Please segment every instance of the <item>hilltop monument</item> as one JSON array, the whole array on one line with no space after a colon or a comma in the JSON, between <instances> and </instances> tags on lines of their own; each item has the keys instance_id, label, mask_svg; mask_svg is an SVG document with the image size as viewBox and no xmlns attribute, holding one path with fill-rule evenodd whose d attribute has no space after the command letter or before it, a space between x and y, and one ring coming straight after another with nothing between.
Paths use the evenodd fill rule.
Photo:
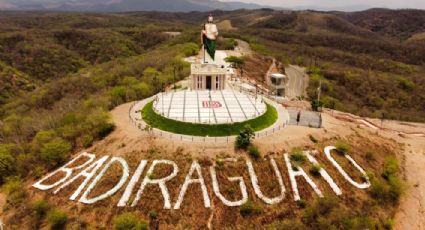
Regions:
<instances>
[{"instance_id":1,"label":"hilltop monument","mask_svg":"<svg viewBox=\"0 0 425 230\"><path fill-rule=\"evenodd\" d=\"M204 64L206 61L206 56L207 54L212 58L210 59L215 60L216 44L216 40L218 36L219 33L216 24L214 24L214 19L211 13L209 16L206 25L205 23L203 29L201 32L201 42L203 46Z\"/></svg>"},{"instance_id":2,"label":"hilltop monument","mask_svg":"<svg viewBox=\"0 0 425 230\"><path fill-rule=\"evenodd\" d=\"M194 90L224 90L226 87L226 79L232 75L233 71L229 68L226 67L222 56L224 52L216 51L216 41L219 33L216 24L214 24L214 17L210 14L208 18L206 23L201 31L202 56L203 56L201 63L195 63L191 65L191 88Z\"/></svg>"}]
</instances>

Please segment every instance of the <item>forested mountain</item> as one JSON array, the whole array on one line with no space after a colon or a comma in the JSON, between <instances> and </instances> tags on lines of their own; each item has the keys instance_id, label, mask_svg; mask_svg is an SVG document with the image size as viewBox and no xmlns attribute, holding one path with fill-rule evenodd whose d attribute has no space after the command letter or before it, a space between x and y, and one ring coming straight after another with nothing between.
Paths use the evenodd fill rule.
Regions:
<instances>
[{"instance_id":1,"label":"forested mountain","mask_svg":"<svg viewBox=\"0 0 425 230\"><path fill-rule=\"evenodd\" d=\"M425 60L425 15L424 11L416 10L398 10L374 9L362 12L349 13L335 12L329 13L309 11L291 12L291 11L260 10L214 11L217 19L222 21L228 20L234 28L230 30L222 30L224 36L247 40L255 50L266 55L274 56L283 62L310 66L314 63L318 64L325 81L325 104L354 113L377 117L384 116L395 119L422 121L424 108L421 92L424 88L423 67ZM6 12L0 16L0 60L7 69L19 71L27 77L30 87L22 87L28 90L35 86L56 80L85 69L95 67L102 63L114 62L121 58L129 58L144 54L171 40L163 31L181 31L183 42L197 42L197 34L199 23L209 14L200 12L184 13L147 12L141 13L103 14L65 13L36 13ZM3 99L14 94L3 93ZM313 91L315 83L313 78L311 86ZM395 15L392 19L388 19L389 15Z\"/></svg>"},{"instance_id":2,"label":"forested mountain","mask_svg":"<svg viewBox=\"0 0 425 230\"><path fill-rule=\"evenodd\" d=\"M0 186L6 182L7 198L5 207L11 212L10 222L19 227L23 222L36 229L40 227L40 222L31 222L36 214L32 202L27 202L28 193L22 181L33 181L67 161L72 153L89 147L109 134L115 128L109 116L109 111L120 104L149 97L160 91L166 86L189 75L189 66L182 58L199 53L199 31L209 12L174 13L168 12L91 13L18 12L1 12L0 17ZM412 121L425 122L425 16L425 11L391 11L379 9L354 13L299 11L277 11L269 9L254 10L214 11L220 30L219 48L226 47L226 38L237 38L247 41L254 52L268 60L272 57L285 64L295 64L307 67L310 74L308 100L316 99L318 84L322 81L322 99L324 106L365 116ZM172 37L165 32L178 31L181 35ZM263 222L270 222L267 215Z\"/></svg>"},{"instance_id":3,"label":"forested mountain","mask_svg":"<svg viewBox=\"0 0 425 230\"><path fill-rule=\"evenodd\" d=\"M242 9L252 9L261 8L261 6L254 4L250 4L234 1L236 2L223 2L215 0L133 0L117 0L113 1L93 0L77 0L73 1L65 0L20 0L18 1L2 0L0 2L0 9L19 10L49 10L72 11L83 11L106 12L142 11L163 11L178 12L201 11L209 11L217 9L229 10Z\"/></svg>"}]
</instances>

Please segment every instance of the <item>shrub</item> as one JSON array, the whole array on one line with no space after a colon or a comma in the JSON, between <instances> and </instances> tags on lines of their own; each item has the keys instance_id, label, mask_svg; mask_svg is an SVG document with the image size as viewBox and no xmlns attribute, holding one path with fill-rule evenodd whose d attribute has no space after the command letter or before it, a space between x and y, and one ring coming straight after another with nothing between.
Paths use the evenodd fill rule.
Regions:
<instances>
[{"instance_id":1,"label":"shrub","mask_svg":"<svg viewBox=\"0 0 425 230\"><path fill-rule=\"evenodd\" d=\"M309 139L314 143L318 143L318 141L313 135L309 135Z\"/></svg>"},{"instance_id":2,"label":"shrub","mask_svg":"<svg viewBox=\"0 0 425 230\"><path fill-rule=\"evenodd\" d=\"M390 219L385 220L385 222L383 224L384 229L389 230L393 229L395 223L394 219L388 218Z\"/></svg>"},{"instance_id":3,"label":"shrub","mask_svg":"<svg viewBox=\"0 0 425 230\"><path fill-rule=\"evenodd\" d=\"M342 223L343 229L379 229L376 222L373 218L366 216L362 217L347 217L342 220Z\"/></svg>"},{"instance_id":4,"label":"shrub","mask_svg":"<svg viewBox=\"0 0 425 230\"><path fill-rule=\"evenodd\" d=\"M307 203L306 200L302 199L301 199L296 202L296 203L299 208L303 208L307 207Z\"/></svg>"},{"instance_id":5,"label":"shrub","mask_svg":"<svg viewBox=\"0 0 425 230\"><path fill-rule=\"evenodd\" d=\"M47 214L47 219L50 224L51 224L52 228L60 228L64 226L68 219L67 214L62 211L54 209L54 210L49 211Z\"/></svg>"},{"instance_id":6,"label":"shrub","mask_svg":"<svg viewBox=\"0 0 425 230\"><path fill-rule=\"evenodd\" d=\"M251 215L260 213L262 208L256 205L252 202L251 201L247 201L247 202L240 206L240 214L244 217Z\"/></svg>"},{"instance_id":7,"label":"shrub","mask_svg":"<svg viewBox=\"0 0 425 230\"><path fill-rule=\"evenodd\" d=\"M21 204L24 200L27 194L25 189L20 178L16 177L11 177L13 178L8 178L6 183L4 187L7 193L7 203L13 207L15 207Z\"/></svg>"},{"instance_id":8,"label":"shrub","mask_svg":"<svg viewBox=\"0 0 425 230\"><path fill-rule=\"evenodd\" d=\"M304 230L308 228L303 224L303 223L298 220L285 220L277 224L274 225L272 229L279 230Z\"/></svg>"},{"instance_id":9,"label":"shrub","mask_svg":"<svg viewBox=\"0 0 425 230\"><path fill-rule=\"evenodd\" d=\"M385 181L381 179L374 178L371 182L371 186L369 192L371 196L382 203L386 203L390 202L394 203L398 202L399 198L403 194L404 190L403 185L399 178L395 176L390 176L389 179Z\"/></svg>"},{"instance_id":10,"label":"shrub","mask_svg":"<svg viewBox=\"0 0 425 230\"><path fill-rule=\"evenodd\" d=\"M414 88L415 87L415 83L411 80L407 78L403 77L399 77L398 79L398 83L399 87L405 90L410 90Z\"/></svg>"},{"instance_id":11,"label":"shrub","mask_svg":"<svg viewBox=\"0 0 425 230\"><path fill-rule=\"evenodd\" d=\"M324 216L328 216L334 209L338 207L338 203L336 199L332 197L325 197L317 200L312 206L305 209L302 216L304 224L305 223L313 224L319 222L319 218ZM326 223L322 223L320 224L324 224Z\"/></svg>"},{"instance_id":12,"label":"shrub","mask_svg":"<svg viewBox=\"0 0 425 230\"><path fill-rule=\"evenodd\" d=\"M382 175L384 178L388 180L390 177L395 176L398 172L399 167L397 159L394 157L388 157L385 159L384 166L384 167Z\"/></svg>"},{"instance_id":13,"label":"shrub","mask_svg":"<svg viewBox=\"0 0 425 230\"><path fill-rule=\"evenodd\" d=\"M82 137L81 139L82 145L85 149L86 148L90 147L92 144L94 140L92 136L88 134L87 134L83 136Z\"/></svg>"},{"instance_id":14,"label":"shrub","mask_svg":"<svg viewBox=\"0 0 425 230\"><path fill-rule=\"evenodd\" d=\"M96 129L96 132L99 138L103 138L110 134L115 128L115 125L111 123L104 122L104 123L99 124Z\"/></svg>"},{"instance_id":15,"label":"shrub","mask_svg":"<svg viewBox=\"0 0 425 230\"><path fill-rule=\"evenodd\" d=\"M184 44L183 48L183 52L186 57L192 56L198 54L199 50L199 46L195 43L188 43Z\"/></svg>"},{"instance_id":16,"label":"shrub","mask_svg":"<svg viewBox=\"0 0 425 230\"><path fill-rule=\"evenodd\" d=\"M2 184L6 178L14 173L15 169L15 159L12 155L11 151L10 151L13 146L14 145L7 145L1 144L0 147L0 184Z\"/></svg>"},{"instance_id":17,"label":"shrub","mask_svg":"<svg viewBox=\"0 0 425 230\"><path fill-rule=\"evenodd\" d=\"M311 104L313 111L318 111L320 107L321 108L323 106L323 102L316 100L318 99L313 99L315 100L312 100Z\"/></svg>"},{"instance_id":18,"label":"shrub","mask_svg":"<svg viewBox=\"0 0 425 230\"><path fill-rule=\"evenodd\" d=\"M373 152L368 151L367 153L366 151L365 158L368 160L374 160L375 159L374 156Z\"/></svg>"},{"instance_id":19,"label":"shrub","mask_svg":"<svg viewBox=\"0 0 425 230\"><path fill-rule=\"evenodd\" d=\"M110 90L109 94L111 98L112 106L115 106L121 104L126 101L126 95L127 91L125 87L123 86L116 86Z\"/></svg>"},{"instance_id":20,"label":"shrub","mask_svg":"<svg viewBox=\"0 0 425 230\"><path fill-rule=\"evenodd\" d=\"M291 151L290 158L292 161L299 165L305 163L307 159L305 155L302 150L303 149L297 148L293 148Z\"/></svg>"},{"instance_id":21,"label":"shrub","mask_svg":"<svg viewBox=\"0 0 425 230\"><path fill-rule=\"evenodd\" d=\"M232 63L233 67L238 68L240 68L243 64L244 66L244 59L243 59L239 57L233 56L228 56L230 57L226 57L225 60L227 62Z\"/></svg>"},{"instance_id":22,"label":"shrub","mask_svg":"<svg viewBox=\"0 0 425 230\"><path fill-rule=\"evenodd\" d=\"M33 209L36 215L40 217L44 216L47 212L49 208L49 206L46 200L42 199L38 200L36 200L33 204Z\"/></svg>"},{"instance_id":23,"label":"shrub","mask_svg":"<svg viewBox=\"0 0 425 230\"><path fill-rule=\"evenodd\" d=\"M323 167L319 164L316 164L312 165L310 169L310 173L315 176L320 176L320 171L322 168Z\"/></svg>"},{"instance_id":24,"label":"shrub","mask_svg":"<svg viewBox=\"0 0 425 230\"><path fill-rule=\"evenodd\" d=\"M254 145L250 145L248 149L248 152L251 157L255 159L259 159L261 156L260 151L259 153L258 147Z\"/></svg>"},{"instance_id":25,"label":"shrub","mask_svg":"<svg viewBox=\"0 0 425 230\"><path fill-rule=\"evenodd\" d=\"M238 44L238 43L235 39L231 38L232 39L225 39L218 45L220 45L220 49L226 50L230 50L235 48Z\"/></svg>"},{"instance_id":26,"label":"shrub","mask_svg":"<svg viewBox=\"0 0 425 230\"><path fill-rule=\"evenodd\" d=\"M336 145L335 144L336 149L339 154L343 155L347 154L350 150L351 149L350 145L342 141L338 141Z\"/></svg>"},{"instance_id":27,"label":"shrub","mask_svg":"<svg viewBox=\"0 0 425 230\"><path fill-rule=\"evenodd\" d=\"M33 139L31 145L33 151L35 152L39 152L42 146L47 143L58 137L57 136L56 133L52 130L40 130Z\"/></svg>"},{"instance_id":28,"label":"shrub","mask_svg":"<svg viewBox=\"0 0 425 230\"><path fill-rule=\"evenodd\" d=\"M68 155L71 150L71 144L68 142L60 138L55 138L55 139L43 145L40 152L42 159L52 166L55 166L61 164L65 161L68 156Z\"/></svg>"},{"instance_id":29,"label":"shrub","mask_svg":"<svg viewBox=\"0 0 425 230\"><path fill-rule=\"evenodd\" d=\"M253 139L255 135L253 129L248 125L246 126L245 126L244 130L242 130L238 136L237 136L235 144L237 149L245 149L251 144L251 140Z\"/></svg>"},{"instance_id":30,"label":"shrub","mask_svg":"<svg viewBox=\"0 0 425 230\"><path fill-rule=\"evenodd\" d=\"M152 219L156 219L158 215L156 211L150 211L149 213L149 217Z\"/></svg>"},{"instance_id":31,"label":"shrub","mask_svg":"<svg viewBox=\"0 0 425 230\"><path fill-rule=\"evenodd\" d=\"M113 222L114 222L114 229L117 230L143 230L148 229L145 221L138 219L138 218L135 214L131 213L123 213L115 218Z\"/></svg>"}]
</instances>

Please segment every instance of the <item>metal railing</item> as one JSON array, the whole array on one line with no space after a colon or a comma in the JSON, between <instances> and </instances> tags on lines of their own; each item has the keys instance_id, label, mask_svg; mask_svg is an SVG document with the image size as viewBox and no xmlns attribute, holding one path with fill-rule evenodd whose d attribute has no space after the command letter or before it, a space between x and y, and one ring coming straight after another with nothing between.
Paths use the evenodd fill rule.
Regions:
<instances>
[{"instance_id":1,"label":"metal railing","mask_svg":"<svg viewBox=\"0 0 425 230\"><path fill-rule=\"evenodd\" d=\"M153 136L159 137L166 138L170 140L192 142L198 142L221 143L227 143L234 142L237 136L215 137L210 137L192 136L172 133L151 127L144 122L141 115L141 110L148 100L150 103L154 97L150 98L140 102L133 102L129 110L128 116L129 120L135 127L141 131ZM261 131L255 132L255 138L259 138L269 136L281 130L286 127L287 121L286 123L271 127Z\"/></svg>"}]
</instances>

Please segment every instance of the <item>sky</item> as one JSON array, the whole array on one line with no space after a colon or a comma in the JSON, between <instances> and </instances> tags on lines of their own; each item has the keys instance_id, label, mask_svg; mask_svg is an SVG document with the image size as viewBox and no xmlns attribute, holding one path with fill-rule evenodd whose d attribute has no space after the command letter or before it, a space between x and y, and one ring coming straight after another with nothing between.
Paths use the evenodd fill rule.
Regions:
<instances>
[{"instance_id":1,"label":"sky","mask_svg":"<svg viewBox=\"0 0 425 230\"><path fill-rule=\"evenodd\" d=\"M416 8L425 9L425 0L353 0L349 1L339 0L239 0L237 1L245 2L256 3L264 5L276 6L288 8L294 8L306 6L313 6L327 8L347 8L355 6L380 7L397 9L395 8ZM233 0L220 0L223 1L235 1Z\"/></svg>"}]
</instances>

